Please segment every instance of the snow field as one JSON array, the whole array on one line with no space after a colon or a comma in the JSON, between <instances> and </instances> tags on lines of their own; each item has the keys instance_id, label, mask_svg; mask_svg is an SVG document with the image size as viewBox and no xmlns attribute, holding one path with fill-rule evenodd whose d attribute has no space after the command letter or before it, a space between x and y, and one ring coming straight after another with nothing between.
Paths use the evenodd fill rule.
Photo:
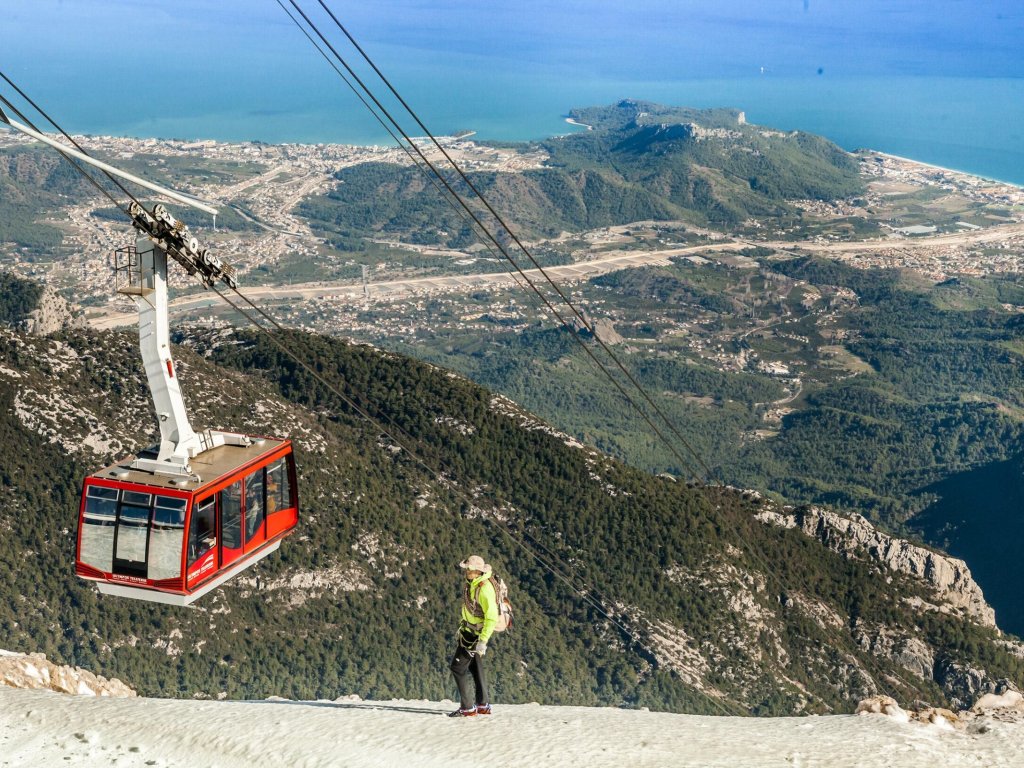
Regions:
<instances>
[{"instance_id":1,"label":"snow field","mask_svg":"<svg viewBox=\"0 0 1024 768\"><path fill-rule=\"evenodd\" d=\"M494 716L455 720L444 716L455 703L414 701L229 702L85 697L0 687L0 766L31 768L46 766L228 768L388 768L452 768L456 766L629 768L647 766L662 768L992 768L1024 766L1024 724L985 715L965 728L901 721L881 715L765 719L691 716L628 710L530 705L496 705Z\"/></svg>"}]
</instances>

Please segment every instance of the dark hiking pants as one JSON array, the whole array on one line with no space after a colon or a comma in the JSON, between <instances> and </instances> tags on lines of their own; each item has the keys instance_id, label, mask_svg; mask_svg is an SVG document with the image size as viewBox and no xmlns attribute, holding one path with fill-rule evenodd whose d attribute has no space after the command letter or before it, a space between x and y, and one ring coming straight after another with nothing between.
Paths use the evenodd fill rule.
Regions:
<instances>
[{"instance_id":1,"label":"dark hiking pants","mask_svg":"<svg viewBox=\"0 0 1024 768\"><path fill-rule=\"evenodd\" d=\"M459 634L458 645L450 666L458 688L461 702L460 706L464 710L473 709L476 705L489 703L483 659L480 655L472 653L478 638L477 634L463 629ZM470 676L472 679L475 691L470 688Z\"/></svg>"}]
</instances>

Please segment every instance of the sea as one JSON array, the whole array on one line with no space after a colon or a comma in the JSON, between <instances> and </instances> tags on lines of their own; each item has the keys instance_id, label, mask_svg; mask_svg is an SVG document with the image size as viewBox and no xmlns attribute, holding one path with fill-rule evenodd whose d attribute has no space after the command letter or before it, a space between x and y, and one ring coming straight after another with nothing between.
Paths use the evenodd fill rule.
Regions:
<instances>
[{"instance_id":1,"label":"sea","mask_svg":"<svg viewBox=\"0 0 1024 768\"><path fill-rule=\"evenodd\" d=\"M564 121L570 108L613 103L626 98L697 107L732 107L745 111L748 122L821 134L847 149L869 148L1024 186L1024 5L1017 0L858 0L737 0L714 4L700 0L566 0L487 4L472 0L379 0L373 4L326 2L435 135L469 129L482 139L520 142L578 131ZM0 69L21 85L70 131L86 134L269 142L387 144L393 141L283 11L298 14L289 1L262 0L5 0L0 30ZM297 3L411 135L423 135L315 0Z\"/></svg>"}]
</instances>

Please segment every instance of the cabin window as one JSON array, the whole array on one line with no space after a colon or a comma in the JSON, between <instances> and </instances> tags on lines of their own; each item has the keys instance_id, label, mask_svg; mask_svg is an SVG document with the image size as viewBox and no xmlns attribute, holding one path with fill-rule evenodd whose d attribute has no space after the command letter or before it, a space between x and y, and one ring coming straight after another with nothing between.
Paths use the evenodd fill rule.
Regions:
<instances>
[{"instance_id":1,"label":"cabin window","mask_svg":"<svg viewBox=\"0 0 1024 768\"><path fill-rule=\"evenodd\" d=\"M147 538L149 523L151 494L123 491L118 519L118 526L115 550L115 559L129 563L145 564L147 551Z\"/></svg>"},{"instance_id":2,"label":"cabin window","mask_svg":"<svg viewBox=\"0 0 1024 768\"><path fill-rule=\"evenodd\" d=\"M267 484L266 488L267 504L267 515L271 514L277 511L291 507L290 481L287 464L283 458L267 466Z\"/></svg>"},{"instance_id":3,"label":"cabin window","mask_svg":"<svg viewBox=\"0 0 1024 768\"><path fill-rule=\"evenodd\" d=\"M229 549L240 549L242 545L241 526L241 480L224 489L221 493L221 535L223 547Z\"/></svg>"},{"instance_id":4,"label":"cabin window","mask_svg":"<svg viewBox=\"0 0 1024 768\"><path fill-rule=\"evenodd\" d=\"M245 478L245 486L246 506L245 510L246 532L246 544L263 532L265 516L264 483L264 470L260 468Z\"/></svg>"},{"instance_id":5,"label":"cabin window","mask_svg":"<svg viewBox=\"0 0 1024 768\"><path fill-rule=\"evenodd\" d=\"M114 536L114 526L116 522L118 489L95 486L88 486L81 531L80 562L107 573L112 572L112 563Z\"/></svg>"},{"instance_id":6,"label":"cabin window","mask_svg":"<svg viewBox=\"0 0 1024 768\"><path fill-rule=\"evenodd\" d=\"M216 546L217 540L216 536L215 497L211 497L200 502L192 515L189 539L189 546L188 565L191 566L208 552Z\"/></svg>"},{"instance_id":7,"label":"cabin window","mask_svg":"<svg viewBox=\"0 0 1024 768\"><path fill-rule=\"evenodd\" d=\"M148 577L155 580L181 577L181 561L187 499L168 497L158 495L155 499L149 545L148 569Z\"/></svg>"}]
</instances>

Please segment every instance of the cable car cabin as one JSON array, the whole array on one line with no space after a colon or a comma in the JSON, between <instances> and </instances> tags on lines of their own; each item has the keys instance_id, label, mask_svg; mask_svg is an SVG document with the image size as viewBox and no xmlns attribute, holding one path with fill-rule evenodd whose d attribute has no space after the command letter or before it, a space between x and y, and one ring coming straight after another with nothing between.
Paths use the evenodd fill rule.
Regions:
<instances>
[{"instance_id":1,"label":"cable car cabin","mask_svg":"<svg viewBox=\"0 0 1024 768\"><path fill-rule=\"evenodd\" d=\"M298 514L295 472L291 441L256 437L249 446L223 445L203 452L191 462L203 480L168 476L131 468L127 460L86 477L80 506L76 561L76 575L96 582L101 593L176 605L188 605L277 549L282 539L297 526Z\"/></svg>"}]
</instances>

